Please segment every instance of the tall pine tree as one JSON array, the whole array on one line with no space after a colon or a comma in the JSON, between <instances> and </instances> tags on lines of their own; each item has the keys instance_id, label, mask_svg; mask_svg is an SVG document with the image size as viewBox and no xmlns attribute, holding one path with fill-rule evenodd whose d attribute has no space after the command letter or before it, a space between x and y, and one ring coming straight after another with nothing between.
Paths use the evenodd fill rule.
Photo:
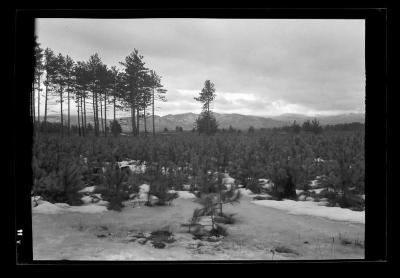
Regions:
<instances>
[{"instance_id":1,"label":"tall pine tree","mask_svg":"<svg viewBox=\"0 0 400 278\"><path fill-rule=\"evenodd\" d=\"M65 86L66 84L66 69L65 65L66 61L64 56L60 53L59 53L56 59L56 67L55 74L56 72L55 82L58 88L59 101L60 105L60 111L61 131L61 136L65 135L64 134L64 125L63 110L64 94L63 96Z\"/></svg>"},{"instance_id":2,"label":"tall pine tree","mask_svg":"<svg viewBox=\"0 0 400 278\"><path fill-rule=\"evenodd\" d=\"M44 120L45 130L47 127L47 118L48 106L49 90L52 91L55 84L56 70L57 64L56 57L51 49L47 48L46 47L44 54L44 69L46 73L46 78L44 82L45 88L45 101L44 116Z\"/></svg>"},{"instance_id":3,"label":"tall pine tree","mask_svg":"<svg viewBox=\"0 0 400 278\"><path fill-rule=\"evenodd\" d=\"M37 107L38 114L37 112L38 118L38 122L40 122L40 102L41 82L41 77L43 73L44 68L43 61L43 50L40 46L40 43L37 42L37 38L35 35L35 50L34 48L35 56L35 64L34 79L34 83L36 83L36 89L38 93L38 109ZM33 98L32 102L33 106L33 116L35 120L35 90L33 92ZM35 88L35 84L34 87Z\"/></svg>"},{"instance_id":4,"label":"tall pine tree","mask_svg":"<svg viewBox=\"0 0 400 278\"><path fill-rule=\"evenodd\" d=\"M137 137L138 134L138 129L136 121L137 117L136 113L139 108L140 102L140 88L142 76L146 69L144 66L143 56L139 54L136 48L130 55L125 58L125 62L119 62L124 68L123 80L125 87L125 93L123 99L125 103L131 110L131 114L132 134Z\"/></svg>"},{"instance_id":5,"label":"tall pine tree","mask_svg":"<svg viewBox=\"0 0 400 278\"><path fill-rule=\"evenodd\" d=\"M70 135L71 124L70 123L70 105L71 93L73 90L74 74L73 76L74 61L67 55L65 58L65 77L67 96L67 110L68 112L67 117L67 121L68 135Z\"/></svg>"},{"instance_id":6,"label":"tall pine tree","mask_svg":"<svg viewBox=\"0 0 400 278\"><path fill-rule=\"evenodd\" d=\"M205 133L209 135L215 133L217 130L217 123L215 118L212 114L210 108L212 102L215 98L216 94L215 93L215 86L210 80L206 80L203 88L198 97L193 98L199 102L203 104L202 110L203 110L196 122L197 129L199 133Z\"/></svg>"}]
</instances>

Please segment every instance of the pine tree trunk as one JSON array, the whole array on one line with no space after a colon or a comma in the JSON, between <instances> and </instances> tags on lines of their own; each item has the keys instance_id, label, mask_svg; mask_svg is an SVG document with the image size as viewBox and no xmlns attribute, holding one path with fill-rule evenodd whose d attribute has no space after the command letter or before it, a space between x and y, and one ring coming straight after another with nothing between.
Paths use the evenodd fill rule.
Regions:
<instances>
[{"instance_id":1,"label":"pine tree trunk","mask_svg":"<svg viewBox=\"0 0 400 278\"><path fill-rule=\"evenodd\" d=\"M208 134L212 133L210 131L210 119L211 121L210 117L209 106L209 102L207 102L207 132Z\"/></svg>"},{"instance_id":2,"label":"pine tree trunk","mask_svg":"<svg viewBox=\"0 0 400 278\"><path fill-rule=\"evenodd\" d=\"M114 78L114 90L113 95L114 113L113 118L114 116L114 122L116 119L116 82Z\"/></svg>"},{"instance_id":3,"label":"pine tree trunk","mask_svg":"<svg viewBox=\"0 0 400 278\"><path fill-rule=\"evenodd\" d=\"M215 224L214 214L211 214L212 229L213 230L215 230L216 229Z\"/></svg>"},{"instance_id":4,"label":"pine tree trunk","mask_svg":"<svg viewBox=\"0 0 400 278\"><path fill-rule=\"evenodd\" d=\"M77 95L76 97L77 108L78 120L78 133L80 137L81 135L81 128L80 119L81 121L80 117L82 113L80 113L80 99Z\"/></svg>"},{"instance_id":5,"label":"pine tree trunk","mask_svg":"<svg viewBox=\"0 0 400 278\"><path fill-rule=\"evenodd\" d=\"M99 136L100 130L99 122L98 103L98 94L96 91L95 96L95 108L96 112L95 110L96 120L96 136Z\"/></svg>"},{"instance_id":6,"label":"pine tree trunk","mask_svg":"<svg viewBox=\"0 0 400 278\"><path fill-rule=\"evenodd\" d=\"M68 137L70 134L70 94L69 85L69 81L68 79L67 92L67 97L68 101L67 99L68 111Z\"/></svg>"},{"instance_id":7,"label":"pine tree trunk","mask_svg":"<svg viewBox=\"0 0 400 278\"><path fill-rule=\"evenodd\" d=\"M223 204L222 203L222 190L220 190L219 199L220 213L221 217L223 213L222 208Z\"/></svg>"},{"instance_id":8,"label":"pine tree trunk","mask_svg":"<svg viewBox=\"0 0 400 278\"><path fill-rule=\"evenodd\" d=\"M45 104L44 119L45 130L47 131L47 109L48 93L48 87L46 84L45 99Z\"/></svg>"},{"instance_id":9,"label":"pine tree trunk","mask_svg":"<svg viewBox=\"0 0 400 278\"><path fill-rule=\"evenodd\" d=\"M93 104L93 116L94 126L94 130L95 136L97 136L96 125L96 106L95 101L96 97L95 99L95 94L93 91L93 98L92 96Z\"/></svg>"},{"instance_id":10,"label":"pine tree trunk","mask_svg":"<svg viewBox=\"0 0 400 278\"><path fill-rule=\"evenodd\" d=\"M85 137L85 133L84 118L84 94L83 97L80 98L81 114L81 125L82 133L83 137Z\"/></svg>"},{"instance_id":11,"label":"pine tree trunk","mask_svg":"<svg viewBox=\"0 0 400 278\"><path fill-rule=\"evenodd\" d=\"M107 135L107 113L106 115L107 111L107 92L105 89L104 109L104 126L105 128L104 133L106 137Z\"/></svg>"},{"instance_id":12,"label":"pine tree trunk","mask_svg":"<svg viewBox=\"0 0 400 278\"><path fill-rule=\"evenodd\" d=\"M154 111L154 89L153 87L152 100L152 124L153 132L153 136L155 136L155 126Z\"/></svg>"},{"instance_id":13,"label":"pine tree trunk","mask_svg":"<svg viewBox=\"0 0 400 278\"><path fill-rule=\"evenodd\" d=\"M97 93L95 93L94 96L94 130L95 136L98 136L98 129L97 112Z\"/></svg>"},{"instance_id":14,"label":"pine tree trunk","mask_svg":"<svg viewBox=\"0 0 400 278\"><path fill-rule=\"evenodd\" d=\"M100 105L100 115L101 129L102 133L104 133L104 129L103 114L103 107L102 103L101 94L99 99Z\"/></svg>"},{"instance_id":15,"label":"pine tree trunk","mask_svg":"<svg viewBox=\"0 0 400 278\"><path fill-rule=\"evenodd\" d=\"M81 124L82 136L85 137L85 124L84 119L85 115L84 100L84 95L80 98L81 114Z\"/></svg>"},{"instance_id":16,"label":"pine tree trunk","mask_svg":"<svg viewBox=\"0 0 400 278\"><path fill-rule=\"evenodd\" d=\"M65 135L64 134L63 125L63 96L62 89L60 89L60 109L61 125L61 136Z\"/></svg>"},{"instance_id":17,"label":"pine tree trunk","mask_svg":"<svg viewBox=\"0 0 400 278\"><path fill-rule=\"evenodd\" d=\"M36 122L35 103L35 82L33 82L32 88L33 90L31 98L31 114L33 119L34 127Z\"/></svg>"},{"instance_id":18,"label":"pine tree trunk","mask_svg":"<svg viewBox=\"0 0 400 278\"><path fill-rule=\"evenodd\" d=\"M147 136L147 131L146 116L146 108L144 105L143 112L144 124L145 136Z\"/></svg>"},{"instance_id":19,"label":"pine tree trunk","mask_svg":"<svg viewBox=\"0 0 400 278\"><path fill-rule=\"evenodd\" d=\"M131 106L131 117L132 133L135 137L136 135L136 128L135 123L136 125L135 112L135 108L133 104Z\"/></svg>"},{"instance_id":20,"label":"pine tree trunk","mask_svg":"<svg viewBox=\"0 0 400 278\"><path fill-rule=\"evenodd\" d=\"M113 117L115 122L116 118L116 98L114 95L114 101L113 99L114 105L113 109L114 111L113 110L114 114Z\"/></svg>"},{"instance_id":21,"label":"pine tree trunk","mask_svg":"<svg viewBox=\"0 0 400 278\"><path fill-rule=\"evenodd\" d=\"M137 129L137 135L140 135L140 131L139 120L139 107L137 107L136 112L137 116L136 120L137 122L137 126L136 131Z\"/></svg>"},{"instance_id":22,"label":"pine tree trunk","mask_svg":"<svg viewBox=\"0 0 400 278\"><path fill-rule=\"evenodd\" d=\"M38 78L38 123L40 123L40 75Z\"/></svg>"},{"instance_id":23,"label":"pine tree trunk","mask_svg":"<svg viewBox=\"0 0 400 278\"><path fill-rule=\"evenodd\" d=\"M84 136L85 136L87 124L86 117L86 98L85 93L84 91L83 100L84 116L84 126L83 124Z\"/></svg>"}]
</instances>

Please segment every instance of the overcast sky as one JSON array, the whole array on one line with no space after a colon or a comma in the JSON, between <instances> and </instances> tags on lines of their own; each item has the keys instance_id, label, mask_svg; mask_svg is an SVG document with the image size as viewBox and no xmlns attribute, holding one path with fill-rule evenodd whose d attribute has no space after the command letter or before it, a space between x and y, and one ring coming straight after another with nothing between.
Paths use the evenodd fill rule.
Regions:
<instances>
[{"instance_id":1,"label":"overcast sky","mask_svg":"<svg viewBox=\"0 0 400 278\"><path fill-rule=\"evenodd\" d=\"M263 19L56 19L37 19L36 33L42 48L50 47L56 53L67 54L76 61L88 60L89 56L97 52L105 64L117 66L135 48L143 55L146 66L156 71L162 78L162 83L167 90L168 103L157 103L157 115L163 115L190 112L199 113L202 106L193 99L201 91L205 80L210 79L215 85L217 95L213 105L214 111L221 113L235 113L264 116L286 113L303 113L308 115L365 112L365 27L364 20L321 20L307 19L303 20ZM53 106L52 111L59 111L58 106Z\"/></svg>"}]
</instances>

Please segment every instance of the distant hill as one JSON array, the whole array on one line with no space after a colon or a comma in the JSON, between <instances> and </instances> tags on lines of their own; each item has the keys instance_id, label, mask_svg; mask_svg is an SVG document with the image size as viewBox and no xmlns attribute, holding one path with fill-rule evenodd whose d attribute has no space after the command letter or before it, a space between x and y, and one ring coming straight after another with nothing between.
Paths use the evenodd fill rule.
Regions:
<instances>
[{"instance_id":1,"label":"distant hill","mask_svg":"<svg viewBox=\"0 0 400 278\"><path fill-rule=\"evenodd\" d=\"M255 116L251 116L236 114L224 114L214 113L220 128L228 129L230 125L236 129L240 129L245 130L252 126L255 128L268 128L284 126L286 124L278 120L273 120L273 119ZM199 115L194 113L183 113L185 114L167 115L161 117L159 116L155 116L155 121L156 131L162 131L165 127L169 130L175 130L176 126L181 126L185 130L192 130L194 126L195 121ZM124 130L131 130L131 120L128 116L127 118L121 118L120 122ZM152 129L152 124L151 117L146 120L149 129ZM143 128L143 122L141 119L140 124L141 128Z\"/></svg>"},{"instance_id":2,"label":"distant hill","mask_svg":"<svg viewBox=\"0 0 400 278\"><path fill-rule=\"evenodd\" d=\"M285 123L279 120L257 116L246 115L236 114L216 114L216 118L218 123L221 128L229 128L230 124L233 128L240 129L248 129L251 125L255 128L267 128L280 127L285 125Z\"/></svg>"},{"instance_id":3,"label":"distant hill","mask_svg":"<svg viewBox=\"0 0 400 278\"><path fill-rule=\"evenodd\" d=\"M356 122L365 123L365 113L353 113L334 115L326 116L322 115L310 116L299 114L286 113L288 114L283 114L278 116L270 117L276 120L281 121L287 124L292 123L295 119L297 123L302 124L304 121L309 120L316 118L318 119L321 125L329 125L349 123Z\"/></svg>"},{"instance_id":4,"label":"distant hill","mask_svg":"<svg viewBox=\"0 0 400 278\"><path fill-rule=\"evenodd\" d=\"M307 120L318 119L322 125L356 122L365 123L365 114L361 113L354 113L329 116L318 116L312 117L299 114L284 114L277 116L266 117L246 115L236 114L224 114L214 113L220 128L228 129L230 125L236 129L247 130L251 125L255 128L266 128L281 127L290 124L295 120L300 124ZM175 130L176 126L181 126L185 130L192 130L194 126L194 123L198 116L198 114L192 113L182 113L184 114L166 115L161 117L156 115L155 118L155 128L157 132L162 131L166 128L169 130ZM118 119L125 133L131 131L131 117L123 117ZM58 115L48 115L48 122L60 122L60 116ZM152 131L152 121L151 117L146 118L147 130ZM71 115L71 125L77 125L78 122L77 115ZM93 116L87 115L87 123L93 124ZM140 130L144 130L144 123L143 119L140 119ZM67 119L66 114L63 120ZM112 119L107 120L108 122L112 120Z\"/></svg>"}]
</instances>

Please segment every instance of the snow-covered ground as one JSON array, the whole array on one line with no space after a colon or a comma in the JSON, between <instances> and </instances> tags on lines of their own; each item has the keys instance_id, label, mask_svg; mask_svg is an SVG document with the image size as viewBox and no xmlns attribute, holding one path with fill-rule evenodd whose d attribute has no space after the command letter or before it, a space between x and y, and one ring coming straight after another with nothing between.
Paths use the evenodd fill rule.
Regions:
<instances>
[{"instance_id":1,"label":"snow-covered ground","mask_svg":"<svg viewBox=\"0 0 400 278\"><path fill-rule=\"evenodd\" d=\"M291 214L302 215L307 215L321 217L333 220L342 221L346 221L360 223L365 224L365 211L355 211L348 209L337 207L327 207L325 202L302 201L284 200L280 201L270 200L256 200L252 203L259 205L277 209L283 210Z\"/></svg>"},{"instance_id":2,"label":"snow-covered ground","mask_svg":"<svg viewBox=\"0 0 400 278\"><path fill-rule=\"evenodd\" d=\"M56 214L72 212L83 213L101 213L107 211L107 209L105 205L101 204L91 204L79 206L71 206L67 204L63 203L57 203L53 204L49 202L45 201L41 201L38 205L32 208L32 212L34 213L49 214Z\"/></svg>"},{"instance_id":3,"label":"snow-covered ground","mask_svg":"<svg viewBox=\"0 0 400 278\"><path fill-rule=\"evenodd\" d=\"M180 191L170 190L167 192L172 193L178 193L178 198L187 199L192 199L197 197L192 193L187 191Z\"/></svg>"},{"instance_id":4,"label":"snow-covered ground","mask_svg":"<svg viewBox=\"0 0 400 278\"><path fill-rule=\"evenodd\" d=\"M333 221L323 218L289 214L282 210L278 210L254 204L249 197L245 197L237 205L224 205L224 213L233 214L236 221L233 225L226 225L228 235L218 242L210 244L194 239L181 224L186 223L191 218L193 210L200 205L190 199L179 198L174 201L171 206L139 207L124 207L122 212L108 211L93 213L77 213L66 206L56 205L63 213L51 214L41 213L38 207L34 208L32 217L33 229L33 256L34 260L160 260L287 260L295 259L300 260L315 259L319 260L330 259L364 259L364 249L353 244L347 245L341 244L339 238L345 238L352 241L364 239L364 225L359 223L352 223L340 221ZM147 233L161 229L167 229L173 233L176 241L162 249L156 249L149 243L143 245L137 241L131 242L129 233L140 231ZM291 249L295 253L271 253L280 245ZM336 239L333 243L332 238Z\"/></svg>"},{"instance_id":5,"label":"snow-covered ground","mask_svg":"<svg viewBox=\"0 0 400 278\"><path fill-rule=\"evenodd\" d=\"M169 206L153 207L140 206L147 200L150 188L149 184L141 184L138 194L132 194L121 212L107 210L107 202L103 201L100 194L94 194L95 186L87 187L80 191L85 206L72 206L62 203L53 204L36 197L32 197L34 259L43 260L61 259L76 260L228 260L315 259L329 259L364 258L364 249L353 245L341 245L339 240L332 244L332 238L345 236L351 240L364 240L365 212L335 207L327 207L327 202L314 202L304 194L304 190L296 190L297 196L305 201L281 200L253 200L254 197L272 198L269 194L255 194L248 189L238 187L243 197L237 205L224 205L224 213L234 213L236 221L234 225L226 225L228 236L216 244L207 246L192 237L181 224L189 222L194 209L200 205L193 201L196 197L192 192L169 190L170 193L177 192L179 197ZM129 230L149 232L165 228L174 233L176 238L176 243L169 245L164 249L156 249L149 244L145 245L129 241ZM135 172L145 172L146 164L133 160L119 162L119 167L128 167ZM293 254L271 253L278 246L284 246L294 250ZM310 191L318 195L323 189L319 187L318 177L309 184L313 187ZM223 180L224 185L229 189L235 184L235 180L226 173ZM269 179L259 179L260 184L267 192L274 186ZM107 233L100 238L98 231L99 227L106 227ZM158 198L151 196L151 200Z\"/></svg>"},{"instance_id":6,"label":"snow-covered ground","mask_svg":"<svg viewBox=\"0 0 400 278\"><path fill-rule=\"evenodd\" d=\"M254 196L255 194L250 190L246 188L239 188L238 190L240 191L241 195L246 196Z\"/></svg>"}]
</instances>

